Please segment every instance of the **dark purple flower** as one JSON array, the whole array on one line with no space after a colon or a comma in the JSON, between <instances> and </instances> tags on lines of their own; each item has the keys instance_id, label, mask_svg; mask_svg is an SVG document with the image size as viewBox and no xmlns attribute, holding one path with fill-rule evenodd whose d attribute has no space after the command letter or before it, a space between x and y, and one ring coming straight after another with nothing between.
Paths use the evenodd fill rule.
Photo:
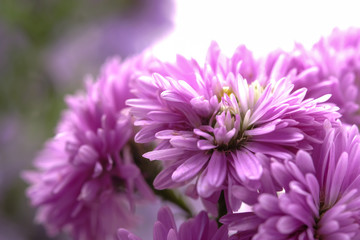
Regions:
<instances>
[{"instance_id":1,"label":"dark purple flower","mask_svg":"<svg viewBox=\"0 0 360 240\"><path fill-rule=\"evenodd\" d=\"M24 173L24 176L31 185L27 192L32 204L38 208L36 221L44 224L49 234L53 235L62 230L70 232L74 239L83 240L114 239L118 227L130 227L136 221L133 211L135 204L144 200L150 200L154 198L152 192L144 180L138 168L133 162L131 150L128 143L133 137L132 120L125 106L125 100L132 96L129 92L129 79L141 69L136 68L142 63L142 58L140 57L120 63L119 59L112 59L105 64L96 82L89 79L86 83L86 92L67 97L66 101L69 109L65 111L58 127L56 136L48 141L44 149L34 161L38 171Z\"/></svg>"},{"instance_id":2,"label":"dark purple flower","mask_svg":"<svg viewBox=\"0 0 360 240\"><path fill-rule=\"evenodd\" d=\"M164 207L159 210L157 220L154 225L153 240L220 240L224 240L228 239L228 232L226 226L223 226L218 229L216 221L210 220L206 212L202 211L194 218L186 221L177 229L173 215L171 211L168 207ZM142 240L136 236L125 229L118 229L118 240Z\"/></svg>"},{"instance_id":3,"label":"dark purple flower","mask_svg":"<svg viewBox=\"0 0 360 240\"><path fill-rule=\"evenodd\" d=\"M227 187L229 183L240 183L253 190L260 188L260 183L267 164L262 161L262 154L283 159L290 158L300 149L310 150L312 142L319 142L322 132L322 124L327 118L332 121L338 117L337 108L322 103L327 97L305 100L306 88L293 91L293 85L285 78L275 81L260 83L256 80L249 82L240 75L242 69L246 69L246 56L242 62L241 56L237 56L238 64L232 64L233 59L222 58L215 61L211 56L206 62L203 68L194 60L187 60L179 55L175 65L164 64L164 71L149 77L139 78L134 86L134 92L138 98L128 100L127 104L132 107L131 113L138 119L134 124L142 127L135 137L135 141L143 143L152 141L156 139L160 141L156 149L143 155L151 160L160 160L164 162L164 169L157 177L154 182L155 188L162 189L177 186L188 182L196 178L197 193L202 197L206 198ZM216 48L212 45L209 50L209 56L219 55ZM236 66L236 68L226 67L222 66Z\"/></svg>"},{"instance_id":4,"label":"dark purple flower","mask_svg":"<svg viewBox=\"0 0 360 240\"><path fill-rule=\"evenodd\" d=\"M238 230L238 236L253 236L253 240L262 239L276 240L287 239L301 239L305 240L322 239L327 240L332 239L360 239L360 166L359 162L360 144L360 137L356 126L351 127L333 128L327 127L327 133L323 144L314 149L311 155L304 151L299 151L294 162L286 160L284 164L275 161L271 167L274 177L280 185L284 186L285 192L279 196L267 194L261 194L257 203L253 208L254 212L234 214L224 217L223 222L229 225L230 229Z\"/></svg>"}]
</instances>

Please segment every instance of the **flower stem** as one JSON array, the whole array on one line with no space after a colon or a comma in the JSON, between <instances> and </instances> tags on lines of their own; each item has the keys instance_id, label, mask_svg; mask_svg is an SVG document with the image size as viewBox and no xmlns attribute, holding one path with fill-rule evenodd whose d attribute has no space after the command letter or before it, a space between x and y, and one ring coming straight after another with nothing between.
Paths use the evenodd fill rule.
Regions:
<instances>
[{"instance_id":1,"label":"flower stem","mask_svg":"<svg viewBox=\"0 0 360 240\"><path fill-rule=\"evenodd\" d=\"M222 226L223 224L219 221L221 217L227 214L227 210L225 198L224 191L222 191L219 198L218 203L218 218L217 216L216 220L218 224L218 227Z\"/></svg>"},{"instance_id":2,"label":"flower stem","mask_svg":"<svg viewBox=\"0 0 360 240\"><path fill-rule=\"evenodd\" d=\"M162 200L171 202L180 208L187 213L187 217L189 218L193 216L192 212L185 200L177 191L169 189L161 190L154 189L153 182L155 178L161 171L162 167L159 161L150 161L142 157L142 154L148 151L145 145L141 145L133 143L131 145L131 151L134 157L134 161L139 168L147 183L153 191L155 195L159 196Z\"/></svg>"}]
</instances>

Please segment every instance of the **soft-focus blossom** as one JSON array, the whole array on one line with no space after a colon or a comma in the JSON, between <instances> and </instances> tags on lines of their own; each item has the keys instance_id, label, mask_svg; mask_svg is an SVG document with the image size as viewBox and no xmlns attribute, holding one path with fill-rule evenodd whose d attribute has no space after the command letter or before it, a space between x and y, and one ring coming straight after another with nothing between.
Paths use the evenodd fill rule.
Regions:
<instances>
[{"instance_id":1,"label":"soft-focus blossom","mask_svg":"<svg viewBox=\"0 0 360 240\"><path fill-rule=\"evenodd\" d=\"M296 44L293 50L289 52L286 52L282 50L277 50L270 53L263 59L259 60L260 69L259 77L262 81L277 80L285 77L289 78L294 85L294 90L303 88L307 88L306 97L316 98L331 93L335 83L333 78L328 79L324 79L324 77L319 74L319 69L310 55L311 53L305 49L305 47L300 44Z\"/></svg>"},{"instance_id":2,"label":"soft-focus blossom","mask_svg":"<svg viewBox=\"0 0 360 240\"><path fill-rule=\"evenodd\" d=\"M218 229L216 221L209 219L207 213L203 211L198 214L195 218L187 220L177 229L173 215L171 211L168 207L164 207L159 210L157 220L154 225L153 236L153 240L219 240L223 240L228 239L228 234L227 227L223 226ZM125 229L118 229L118 240L141 240L141 239Z\"/></svg>"},{"instance_id":3,"label":"soft-focus blossom","mask_svg":"<svg viewBox=\"0 0 360 240\"><path fill-rule=\"evenodd\" d=\"M360 239L360 209L359 205L360 199L360 166L359 162L360 144L360 137L356 126L351 127L333 128L327 127L327 134L323 144L314 149L311 155L304 151L299 151L296 156L295 162L287 161L283 164L275 162L271 165L272 173L280 185L284 186L286 192L278 197L270 194L261 194L257 203L253 208L254 212L236 214L225 217L222 221L230 225L231 229L238 230L239 239L257 239L279 240L284 239L301 239L305 240L320 239L326 240L331 239Z\"/></svg>"},{"instance_id":4,"label":"soft-focus blossom","mask_svg":"<svg viewBox=\"0 0 360 240\"><path fill-rule=\"evenodd\" d=\"M157 139L161 141L156 149L143 155L151 160L160 160L164 162L164 169L157 177L154 182L155 187L161 189L178 186L188 182L195 178L197 192L202 198L207 198L234 183L240 183L253 190L261 188L260 183L268 163L263 162L263 154L283 159L291 158L300 149L311 150L311 143L320 141L323 123L327 118L332 121L338 117L337 108L323 103L328 96L316 99L304 99L306 89L293 90L293 86L287 78L261 83L255 79L248 81L242 77L243 69L248 77L256 76L256 73L249 73L246 61L248 57L238 55L236 65L233 58L220 57L214 45L209 48L208 58L203 68L194 60L187 60L179 56L175 65L164 64L164 71L149 77L139 78L134 86L137 99L128 100L127 104L132 106L132 112L137 119L135 124L143 127L135 136L135 141L142 143Z\"/></svg>"},{"instance_id":5,"label":"soft-focus blossom","mask_svg":"<svg viewBox=\"0 0 360 240\"><path fill-rule=\"evenodd\" d=\"M86 82L86 92L67 97L66 100L68 107L59 123L56 136L48 141L44 149L38 156L35 162L38 171L25 173L25 177L31 184L27 194L33 205L38 207L36 220L46 226L49 234L53 235L62 230L69 231L75 240L103 240L114 239L118 227L131 227L136 221L133 211L136 202L153 199L153 194L144 180L138 167L134 164L131 150L128 143L133 137L132 121L125 106L125 100L131 96L128 85L129 79L141 69L136 68L142 64L142 58L140 57L120 63L118 59L112 59L105 64L99 77L95 82L90 79Z\"/></svg>"},{"instance_id":6,"label":"soft-focus blossom","mask_svg":"<svg viewBox=\"0 0 360 240\"><path fill-rule=\"evenodd\" d=\"M303 87L308 89L307 97L315 98L327 94L331 94L330 102L335 104L340 108L339 112L343 115L342 120L347 123L352 124L360 124L359 106L360 100L360 95L358 91L360 84L360 30L352 28L345 31L335 29L329 37L323 38L313 46L312 50L306 50L299 43L292 52L288 53L281 51L274 52L268 56L262 69L264 75L270 78L277 78L289 75L296 89Z\"/></svg>"},{"instance_id":7,"label":"soft-focus blossom","mask_svg":"<svg viewBox=\"0 0 360 240\"><path fill-rule=\"evenodd\" d=\"M332 97L331 101L338 105L343 116L343 121L352 124L360 124L359 106L360 102L360 95L358 92L360 85L360 29L350 29L346 31L342 31L335 29L331 35L327 38L322 39L313 47L312 51L316 62L319 67L321 77L326 78L335 78L336 83L332 89Z\"/></svg>"}]
</instances>

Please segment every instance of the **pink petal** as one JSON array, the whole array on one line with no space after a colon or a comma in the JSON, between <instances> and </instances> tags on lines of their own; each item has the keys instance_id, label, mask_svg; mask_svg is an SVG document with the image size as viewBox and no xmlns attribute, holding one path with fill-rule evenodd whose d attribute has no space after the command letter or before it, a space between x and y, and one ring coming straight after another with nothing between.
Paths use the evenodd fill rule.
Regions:
<instances>
[{"instance_id":1,"label":"pink petal","mask_svg":"<svg viewBox=\"0 0 360 240\"><path fill-rule=\"evenodd\" d=\"M283 216L282 218L281 216L276 225L277 230L281 233L284 234L290 234L298 230L302 225L303 227L303 223L289 216Z\"/></svg>"},{"instance_id":2,"label":"pink petal","mask_svg":"<svg viewBox=\"0 0 360 240\"><path fill-rule=\"evenodd\" d=\"M153 184L155 188L160 190L168 188L172 188L178 185L180 185L173 181L172 180L171 176L175 170L178 166L176 165L172 165L162 170L156 177L153 183Z\"/></svg>"},{"instance_id":3,"label":"pink petal","mask_svg":"<svg viewBox=\"0 0 360 240\"><path fill-rule=\"evenodd\" d=\"M135 142L140 143L146 143L155 140L155 135L160 129L161 131L162 126L157 124L152 125L144 126L135 136Z\"/></svg>"},{"instance_id":4,"label":"pink petal","mask_svg":"<svg viewBox=\"0 0 360 240\"><path fill-rule=\"evenodd\" d=\"M172 138L171 137L170 143L173 147L178 148L183 148L187 150L197 150L197 143L198 139L194 138L189 138L181 136L176 136Z\"/></svg>"},{"instance_id":5,"label":"pink petal","mask_svg":"<svg viewBox=\"0 0 360 240\"><path fill-rule=\"evenodd\" d=\"M260 179L261 175L262 175L263 169L261 165L253 153L250 152L245 149L244 149L240 151L236 151L236 154L232 154L235 165L235 169L239 177L244 181L247 179L252 180L256 180Z\"/></svg>"},{"instance_id":6,"label":"pink petal","mask_svg":"<svg viewBox=\"0 0 360 240\"><path fill-rule=\"evenodd\" d=\"M152 111L147 114L147 117L154 121L166 123L173 122L179 122L184 121L184 117L182 115L164 111Z\"/></svg>"},{"instance_id":7,"label":"pink petal","mask_svg":"<svg viewBox=\"0 0 360 240\"><path fill-rule=\"evenodd\" d=\"M302 140L304 139L304 135L298 131L300 130L296 128L285 128L283 129L279 129L275 131L268 134L262 135L253 136L253 141L267 142L283 144L301 141Z\"/></svg>"},{"instance_id":8,"label":"pink petal","mask_svg":"<svg viewBox=\"0 0 360 240\"><path fill-rule=\"evenodd\" d=\"M197 147L201 150L208 150L216 148L218 146L213 145L212 142L211 142L207 140L199 140L197 143Z\"/></svg>"},{"instance_id":9,"label":"pink petal","mask_svg":"<svg viewBox=\"0 0 360 240\"><path fill-rule=\"evenodd\" d=\"M171 229L175 229L176 231L176 226L174 218L172 213L169 207L163 207L158 211L157 220L162 223L166 230L168 231Z\"/></svg>"},{"instance_id":10,"label":"pink petal","mask_svg":"<svg viewBox=\"0 0 360 240\"><path fill-rule=\"evenodd\" d=\"M178 159L179 156L183 155L184 152L180 149L175 148L172 148L168 149L164 149L151 151L144 154L143 157L147 158L150 160L174 160Z\"/></svg>"},{"instance_id":11,"label":"pink petal","mask_svg":"<svg viewBox=\"0 0 360 240\"><path fill-rule=\"evenodd\" d=\"M219 187L224 181L227 171L227 166L225 153L216 151L214 151L211 157L208 165L207 168L208 169L207 180L209 184L215 187Z\"/></svg>"},{"instance_id":12,"label":"pink petal","mask_svg":"<svg viewBox=\"0 0 360 240\"><path fill-rule=\"evenodd\" d=\"M203 153L198 153L200 154L196 154L189 158L182 164L176 169L172 175L172 180L176 182L183 182L188 180L195 176L195 175L199 173L199 172L208 160L209 156Z\"/></svg>"},{"instance_id":13,"label":"pink petal","mask_svg":"<svg viewBox=\"0 0 360 240\"><path fill-rule=\"evenodd\" d=\"M315 173L315 169L314 164L312 158L309 153L301 150L297 152L296 159L296 163L299 168L304 174L307 173Z\"/></svg>"}]
</instances>

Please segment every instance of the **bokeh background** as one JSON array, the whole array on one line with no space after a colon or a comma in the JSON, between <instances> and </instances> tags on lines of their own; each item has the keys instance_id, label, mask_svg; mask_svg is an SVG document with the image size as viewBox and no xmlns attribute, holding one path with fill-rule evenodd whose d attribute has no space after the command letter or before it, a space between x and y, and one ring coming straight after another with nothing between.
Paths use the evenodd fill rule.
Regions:
<instances>
[{"instance_id":1,"label":"bokeh background","mask_svg":"<svg viewBox=\"0 0 360 240\"><path fill-rule=\"evenodd\" d=\"M115 55L125 58L130 55L138 53L166 36L173 28L174 1L164 0L14 0L0 0L0 189L0 240L48 239L42 227L33 224L34 212L24 194L26 185L19 177L22 170L31 168L32 160L47 138L51 137L61 111L65 106L63 101L64 95L73 93L82 86L84 75L97 73L102 63L108 58ZM66 239L65 235L52 239Z\"/></svg>"},{"instance_id":2,"label":"bokeh background","mask_svg":"<svg viewBox=\"0 0 360 240\"><path fill-rule=\"evenodd\" d=\"M358 12L360 5L357 1L315 1L305 0L301 1L281 0L267 1L221 0L29 0L0 0L0 240L48 239L42 227L33 224L34 212L29 205L24 193L26 185L19 177L22 170L31 168L32 160L47 139L53 135L53 130L64 107L63 99L66 94L71 94L81 87L86 74L96 75L101 64L109 57L119 55L123 58L137 53L150 46L154 54L165 60L173 60L177 52L189 57L203 59L207 48L212 40L216 40L224 51L229 54L240 44L244 44L254 52L255 56L261 56L272 50L279 48L290 50L295 42L301 42L308 48L322 36L326 36L336 27L343 29L351 27L360 27L360 18ZM66 235L50 239L67 239Z\"/></svg>"}]
</instances>

